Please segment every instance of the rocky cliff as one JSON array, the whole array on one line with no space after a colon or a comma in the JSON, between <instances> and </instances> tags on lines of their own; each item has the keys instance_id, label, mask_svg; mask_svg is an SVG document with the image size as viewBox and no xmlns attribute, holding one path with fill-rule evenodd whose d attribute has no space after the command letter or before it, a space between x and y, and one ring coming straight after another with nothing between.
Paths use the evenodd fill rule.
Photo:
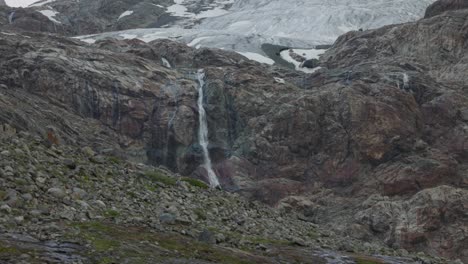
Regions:
<instances>
[{"instance_id":1,"label":"rocky cliff","mask_svg":"<svg viewBox=\"0 0 468 264\"><path fill-rule=\"evenodd\" d=\"M417 22L390 26L368 31L352 31L340 37L320 59L321 69L311 75L254 62L234 52L212 49L196 49L168 40L158 40L147 43L137 40L103 40L90 45L73 39L52 35L6 31L0 33L0 123L7 123L19 130L47 136L49 141L78 146L91 146L103 155L111 155L166 168L181 174L206 181L206 172L202 166L202 153L197 138L198 119L196 71L201 68L206 71L205 106L208 117L210 155L223 189L238 192L249 199L259 200L286 212L298 211L302 220L331 228L337 234L391 247L467 261L468 153L467 41L468 9L463 9L432 16Z\"/></svg>"},{"instance_id":2,"label":"rocky cliff","mask_svg":"<svg viewBox=\"0 0 468 264\"><path fill-rule=\"evenodd\" d=\"M427 18L438 15L444 12L452 10L457 10L461 9L468 8L468 1L464 0L439 0L434 3L428 7L425 14L425 18Z\"/></svg>"}]
</instances>

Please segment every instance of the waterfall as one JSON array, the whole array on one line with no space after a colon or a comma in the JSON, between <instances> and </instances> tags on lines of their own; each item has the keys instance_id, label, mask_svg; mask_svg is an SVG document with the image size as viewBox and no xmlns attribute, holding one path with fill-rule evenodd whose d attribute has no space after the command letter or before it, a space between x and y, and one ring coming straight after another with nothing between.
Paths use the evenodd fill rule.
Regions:
<instances>
[{"instance_id":1,"label":"waterfall","mask_svg":"<svg viewBox=\"0 0 468 264\"><path fill-rule=\"evenodd\" d=\"M202 147L203 155L204 166L208 174L210 186L214 188L220 185L217 177L212 167L211 160L209 156L208 147L208 128L206 114L203 104L204 93L203 89L205 85L205 75L204 70L200 69L197 74L199 84L198 91L198 100L199 122L199 129L198 133L199 141L200 146Z\"/></svg>"},{"instance_id":2,"label":"waterfall","mask_svg":"<svg viewBox=\"0 0 468 264\"><path fill-rule=\"evenodd\" d=\"M12 25L13 21L15 15L15 11L13 11L9 14L8 19L10 25L11 23Z\"/></svg>"},{"instance_id":3,"label":"waterfall","mask_svg":"<svg viewBox=\"0 0 468 264\"><path fill-rule=\"evenodd\" d=\"M403 73L403 87L405 90L409 90L410 86L409 88L409 77L407 73Z\"/></svg>"}]
</instances>

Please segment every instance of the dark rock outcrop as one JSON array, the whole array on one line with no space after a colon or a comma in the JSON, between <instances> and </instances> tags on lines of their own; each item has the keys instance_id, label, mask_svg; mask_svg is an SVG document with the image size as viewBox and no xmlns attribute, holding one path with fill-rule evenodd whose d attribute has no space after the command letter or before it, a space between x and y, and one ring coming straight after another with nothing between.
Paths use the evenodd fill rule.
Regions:
<instances>
[{"instance_id":1,"label":"dark rock outcrop","mask_svg":"<svg viewBox=\"0 0 468 264\"><path fill-rule=\"evenodd\" d=\"M46 16L39 12L35 9L29 8L13 8L6 6L0 6L0 29L8 31L13 30L17 31L38 32L42 32L55 33L63 35L68 35L72 34L72 28L65 24L55 22L50 19Z\"/></svg>"},{"instance_id":2,"label":"dark rock outcrop","mask_svg":"<svg viewBox=\"0 0 468 264\"><path fill-rule=\"evenodd\" d=\"M452 10L456 10L468 8L468 1L466 0L438 0L427 8L425 15L425 18L429 18L443 13L444 12Z\"/></svg>"}]
</instances>

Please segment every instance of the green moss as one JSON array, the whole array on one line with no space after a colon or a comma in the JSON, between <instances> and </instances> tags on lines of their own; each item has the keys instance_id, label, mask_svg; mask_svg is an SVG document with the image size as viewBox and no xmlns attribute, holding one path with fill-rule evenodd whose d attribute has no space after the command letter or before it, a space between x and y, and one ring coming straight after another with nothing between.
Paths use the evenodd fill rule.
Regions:
<instances>
[{"instance_id":1,"label":"green moss","mask_svg":"<svg viewBox=\"0 0 468 264\"><path fill-rule=\"evenodd\" d=\"M152 192L155 192L157 190L157 186L153 184L146 184L144 185L146 189Z\"/></svg>"},{"instance_id":2,"label":"green moss","mask_svg":"<svg viewBox=\"0 0 468 264\"><path fill-rule=\"evenodd\" d=\"M147 171L145 174L146 177L153 181L162 183L166 185L171 186L176 185L177 181L175 178L171 177L166 175L160 171L156 171L156 170L154 171Z\"/></svg>"},{"instance_id":3,"label":"green moss","mask_svg":"<svg viewBox=\"0 0 468 264\"><path fill-rule=\"evenodd\" d=\"M208 189L210 187L205 183L197 179L187 177L183 177L181 180L186 182L195 187L196 187L204 189Z\"/></svg>"},{"instance_id":4,"label":"green moss","mask_svg":"<svg viewBox=\"0 0 468 264\"><path fill-rule=\"evenodd\" d=\"M100 259L100 261L99 259L97 263L100 264L109 264L118 263L116 262L111 258L109 257L104 257Z\"/></svg>"},{"instance_id":5,"label":"green moss","mask_svg":"<svg viewBox=\"0 0 468 264\"><path fill-rule=\"evenodd\" d=\"M250 261L244 260L243 258L230 253L207 244L202 243L193 241L189 243L179 240L176 238L169 238L163 240L159 242L162 247L168 250L180 252L178 253L187 258L192 258L201 259L217 263L236 264L242 264L253 263Z\"/></svg>"},{"instance_id":6,"label":"green moss","mask_svg":"<svg viewBox=\"0 0 468 264\"><path fill-rule=\"evenodd\" d=\"M118 247L119 247L119 242L115 241L116 240L101 239L95 238L91 238L90 241L93 246L94 249L98 251L104 251L106 252L110 250L115 249Z\"/></svg>"},{"instance_id":7,"label":"green moss","mask_svg":"<svg viewBox=\"0 0 468 264\"><path fill-rule=\"evenodd\" d=\"M22 251L17 248L13 247L10 247L0 246L0 255L6 255L10 256L14 255L18 255L22 254Z\"/></svg>"},{"instance_id":8,"label":"green moss","mask_svg":"<svg viewBox=\"0 0 468 264\"><path fill-rule=\"evenodd\" d=\"M117 211L112 209L108 209L110 210L106 210L104 213L104 216L111 218L118 218L116 217L120 216L120 212Z\"/></svg>"},{"instance_id":9,"label":"green moss","mask_svg":"<svg viewBox=\"0 0 468 264\"><path fill-rule=\"evenodd\" d=\"M308 238L309 237L311 239L317 239L319 236L316 231L312 230L314 231L310 231L306 234Z\"/></svg>"},{"instance_id":10,"label":"green moss","mask_svg":"<svg viewBox=\"0 0 468 264\"><path fill-rule=\"evenodd\" d=\"M290 245L291 243L291 242L284 240L278 240L261 237L247 237L246 240L252 242L250 243L258 244L262 244L279 245Z\"/></svg>"},{"instance_id":11,"label":"green moss","mask_svg":"<svg viewBox=\"0 0 468 264\"><path fill-rule=\"evenodd\" d=\"M357 264L382 264L385 262L380 261L380 260L369 257L361 256L355 256L354 259Z\"/></svg>"},{"instance_id":12,"label":"green moss","mask_svg":"<svg viewBox=\"0 0 468 264\"><path fill-rule=\"evenodd\" d=\"M17 186L23 186L28 184L26 180L24 179L19 178L15 178L14 181Z\"/></svg>"},{"instance_id":13,"label":"green moss","mask_svg":"<svg viewBox=\"0 0 468 264\"><path fill-rule=\"evenodd\" d=\"M106 233L111 231L110 226L108 225L106 225L100 222L86 222L82 223L74 223L70 226L78 228L81 230L86 231L91 231L106 232Z\"/></svg>"},{"instance_id":14,"label":"green moss","mask_svg":"<svg viewBox=\"0 0 468 264\"><path fill-rule=\"evenodd\" d=\"M195 211L194 212L198 219L201 220L206 220L207 218L205 211L201 208L197 208L193 210Z\"/></svg>"},{"instance_id":15,"label":"green moss","mask_svg":"<svg viewBox=\"0 0 468 264\"><path fill-rule=\"evenodd\" d=\"M196 259L216 263L238 264L255 263L252 259L252 255L239 251L232 251L213 245L207 244L173 233L155 233L143 228L118 226L110 223L89 222L85 223L76 223L71 225L77 229L70 233L70 237L77 238L84 240L89 244L92 250L85 254L96 262L101 264L120 263L153 263L155 259L160 260L166 257L170 259L174 258L192 260Z\"/></svg>"},{"instance_id":16,"label":"green moss","mask_svg":"<svg viewBox=\"0 0 468 264\"><path fill-rule=\"evenodd\" d=\"M108 161L114 164L122 164L123 162L123 160L121 158L113 156L110 156L108 159Z\"/></svg>"},{"instance_id":17,"label":"green moss","mask_svg":"<svg viewBox=\"0 0 468 264\"><path fill-rule=\"evenodd\" d=\"M7 194L7 192L2 190L0 190L0 200L4 200Z\"/></svg>"}]
</instances>

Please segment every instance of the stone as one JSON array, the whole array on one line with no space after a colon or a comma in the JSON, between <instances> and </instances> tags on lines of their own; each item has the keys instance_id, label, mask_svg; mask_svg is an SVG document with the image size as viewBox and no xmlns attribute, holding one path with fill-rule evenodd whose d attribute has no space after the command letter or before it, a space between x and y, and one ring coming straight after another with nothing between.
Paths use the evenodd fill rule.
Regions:
<instances>
[{"instance_id":1,"label":"stone","mask_svg":"<svg viewBox=\"0 0 468 264\"><path fill-rule=\"evenodd\" d=\"M65 166L66 166L70 169L72 170L76 169L77 165L75 161L69 159L65 159L63 162Z\"/></svg>"},{"instance_id":2,"label":"stone","mask_svg":"<svg viewBox=\"0 0 468 264\"><path fill-rule=\"evenodd\" d=\"M14 216L14 221L19 224L20 223L24 222L24 216L16 216L15 218Z\"/></svg>"},{"instance_id":3,"label":"stone","mask_svg":"<svg viewBox=\"0 0 468 264\"><path fill-rule=\"evenodd\" d=\"M162 224L173 225L176 223L176 217L173 215L169 213L164 213L159 216L159 220Z\"/></svg>"},{"instance_id":4,"label":"stone","mask_svg":"<svg viewBox=\"0 0 468 264\"><path fill-rule=\"evenodd\" d=\"M24 194L21 196L23 200L24 199L26 201L30 201L34 198L33 197L30 193L25 193L27 194Z\"/></svg>"},{"instance_id":5,"label":"stone","mask_svg":"<svg viewBox=\"0 0 468 264\"><path fill-rule=\"evenodd\" d=\"M0 211L4 213L11 213L12 210L10 206L6 204L4 204L0 206Z\"/></svg>"},{"instance_id":6,"label":"stone","mask_svg":"<svg viewBox=\"0 0 468 264\"><path fill-rule=\"evenodd\" d=\"M47 193L58 199L62 199L65 198L66 194L65 190L64 190L61 188L54 187L47 190Z\"/></svg>"},{"instance_id":7,"label":"stone","mask_svg":"<svg viewBox=\"0 0 468 264\"><path fill-rule=\"evenodd\" d=\"M103 201L99 200L97 200L93 202L93 204L101 208L105 208L106 206L106 205Z\"/></svg>"},{"instance_id":8,"label":"stone","mask_svg":"<svg viewBox=\"0 0 468 264\"><path fill-rule=\"evenodd\" d=\"M319 66L319 60L315 59L311 59L304 61L301 65L302 67L309 68L315 68Z\"/></svg>"},{"instance_id":9,"label":"stone","mask_svg":"<svg viewBox=\"0 0 468 264\"><path fill-rule=\"evenodd\" d=\"M90 147L84 147L83 149L82 147L82 152L88 157L92 157L96 154L95 153Z\"/></svg>"},{"instance_id":10,"label":"stone","mask_svg":"<svg viewBox=\"0 0 468 264\"><path fill-rule=\"evenodd\" d=\"M214 233L210 231L205 229L199 234L198 239L200 241L209 244L216 244L216 237Z\"/></svg>"},{"instance_id":11,"label":"stone","mask_svg":"<svg viewBox=\"0 0 468 264\"><path fill-rule=\"evenodd\" d=\"M87 192L85 190L75 187L72 190L72 192L71 197L76 200L82 200L87 196Z\"/></svg>"}]
</instances>

